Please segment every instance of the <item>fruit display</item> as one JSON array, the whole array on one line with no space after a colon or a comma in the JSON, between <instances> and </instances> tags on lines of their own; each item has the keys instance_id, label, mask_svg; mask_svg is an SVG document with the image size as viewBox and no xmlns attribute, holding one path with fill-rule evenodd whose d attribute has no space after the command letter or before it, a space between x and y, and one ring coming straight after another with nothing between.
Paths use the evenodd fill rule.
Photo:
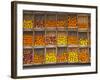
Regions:
<instances>
[{"instance_id":1,"label":"fruit display","mask_svg":"<svg viewBox=\"0 0 100 80\"><path fill-rule=\"evenodd\" d=\"M78 16L78 27L81 28L88 28L89 26L89 17L86 15L81 15L83 14L79 15Z\"/></svg>"},{"instance_id":2,"label":"fruit display","mask_svg":"<svg viewBox=\"0 0 100 80\"><path fill-rule=\"evenodd\" d=\"M23 52L23 64L32 64L32 56L33 58L32 54L32 50L26 49L24 49Z\"/></svg>"},{"instance_id":3,"label":"fruit display","mask_svg":"<svg viewBox=\"0 0 100 80\"><path fill-rule=\"evenodd\" d=\"M46 45L56 45L56 33L54 32L48 32L46 35Z\"/></svg>"},{"instance_id":4,"label":"fruit display","mask_svg":"<svg viewBox=\"0 0 100 80\"><path fill-rule=\"evenodd\" d=\"M33 17L33 15L29 13L25 14L24 13L23 20L23 28L26 29L32 29L34 25L34 20L32 19Z\"/></svg>"},{"instance_id":5,"label":"fruit display","mask_svg":"<svg viewBox=\"0 0 100 80\"><path fill-rule=\"evenodd\" d=\"M44 60L44 55L39 53L34 53L33 62L35 64L43 64Z\"/></svg>"},{"instance_id":6,"label":"fruit display","mask_svg":"<svg viewBox=\"0 0 100 80\"><path fill-rule=\"evenodd\" d=\"M35 18L35 28L44 28L45 25L44 20L45 22L44 16L45 15L36 15Z\"/></svg>"},{"instance_id":7,"label":"fruit display","mask_svg":"<svg viewBox=\"0 0 100 80\"><path fill-rule=\"evenodd\" d=\"M55 53L51 53L53 52L49 53L46 53L46 59L45 63L55 63L56 61L56 57Z\"/></svg>"},{"instance_id":8,"label":"fruit display","mask_svg":"<svg viewBox=\"0 0 100 80\"><path fill-rule=\"evenodd\" d=\"M55 48L47 48L45 56L45 61L46 65L48 63L56 63L56 55Z\"/></svg>"},{"instance_id":9,"label":"fruit display","mask_svg":"<svg viewBox=\"0 0 100 80\"><path fill-rule=\"evenodd\" d=\"M68 60L68 54L66 53L60 53L62 54L58 54L57 57L57 61L58 63L63 62L67 62Z\"/></svg>"},{"instance_id":10,"label":"fruit display","mask_svg":"<svg viewBox=\"0 0 100 80\"><path fill-rule=\"evenodd\" d=\"M23 27L24 25L24 29L32 29L33 27L33 21L31 20L24 20Z\"/></svg>"},{"instance_id":11,"label":"fruit display","mask_svg":"<svg viewBox=\"0 0 100 80\"><path fill-rule=\"evenodd\" d=\"M86 13L82 14L84 13L79 14L77 13L55 12L32 11L24 13L25 12L24 10L23 19L23 29L24 27L23 34L23 64L31 64L34 66L38 65L47 64L45 65L52 64L64 64L68 65L73 64L79 64L90 63L91 53L91 37L90 21L89 17L91 17L87 14L86 16ZM86 29L84 28L88 28L88 30ZM26 66L28 65L24 65Z\"/></svg>"},{"instance_id":12,"label":"fruit display","mask_svg":"<svg viewBox=\"0 0 100 80\"><path fill-rule=\"evenodd\" d=\"M87 46L88 44L88 40L86 39L80 39L79 42L80 45L83 46Z\"/></svg>"},{"instance_id":13,"label":"fruit display","mask_svg":"<svg viewBox=\"0 0 100 80\"><path fill-rule=\"evenodd\" d=\"M60 63L67 62L68 61L68 57L67 48L65 47L58 47L57 50L57 62Z\"/></svg>"},{"instance_id":14,"label":"fruit display","mask_svg":"<svg viewBox=\"0 0 100 80\"><path fill-rule=\"evenodd\" d=\"M24 33L23 36L23 42L24 46L32 46L33 42L33 37L32 33Z\"/></svg>"},{"instance_id":15,"label":"fruit display","mask_svg":"<svg viewBox=\"0 0 100 80\"><path fill-rule=\"evenodd\" d=\"M50 14L52 15L47 15L46 18L46 23L45 24L47 28L50 27L48 28L53 28L57 26L56 15Z\"/></svg>"},{"instance_id":16,"label":"fruit display","mask_svg":"<svg viewBox=\"0 0 100 80\"><path fill-rule=\"evenodd\" d=\"M71 48L68 52L68 63L78 63L78 53L77 49L73 48Z\"/></svg>"},{"instance_id":17,"label":"fruit display","mask_svg":"<svg viewBox=\"0 0 100 80\"><path fill-rule=\"evenodd\" d=\"M57 45L66 45L67 43L67 36L66 32L64 33L58 33L57 38Z\"/></svg>"},{"instance_id":18,"label":"fruit display","mask_svg":"<svg viewBox=\"0 0 100 80\"><path fill-rule=\"evenodd\" d=\"M79 44L82 46L87 46L89 43L88 36L87 38L87 33L82 32L80 33L79 34Z\"/></svg>"},{"instance_id":19,"label":"fruit display","mask_svg":"<svg viewBox=\"0 0 100 80\"><path fill-rule=\"evenodd\" d=\"M68 28L76 28L77 26L77 16L75 15L68 15L68 21L67 19L68 23Z\"/></svg>"},{"instance_id":20,"label":"fruit display","mask_svg":"<svg viewBox=\"0 0 100 80\"><path fill-rule=\"evenodd\" d=\"M45 44L45 38L43 34L39 34L41 35L35 35L34 38L34 45L37 46L44 46Z\"/></svg>"},{"instance_id":21,"label":"fruit display","mask_svg":"<svg viewBox=\"0 0 100 80\"><path fill-rule=\"evenodd\" d=\"M68 35L68 45L77 45L78 43L77 33L75 32L69 32Z\"/></svg>"},{"instance_id":22,"label":"fruit display","mask_svg":"<svg viewBox=\"0 0 100 80\"><path fill-rule=\"evenodd\" d=\"M57 28L62 28L67 26L67 18L64 16L67 16L62 14L61 16L61 14L57 16Z\"/></svg>"},{"instance_id":23,"label":"fruit display","mask_svg":"<svg viewBox=\"0 0 100 80\"><path fill-rule=\"evenodd\" d=\"M36 48L38 49L34 49L34 55L33 60L33 64L43 64L44 62L44 49L40 49Z\"/></svg>"},{"instance_id":24,"label":"fruit display","mask_svg":"<svg viewBox=\"0 0 100 80\"><path fill-rule=\"evenodd\" d=\"M59 47L57 50L57 62L60 63L64 63L65 61L65 64L68 60L67 48L65 47Z\"/></svg>"},{"instance_id":25,"label":"fruit display","mask_svg":"<svg viewBox=\"0 0 100 80\"><path fill-rule=\"evenodd\" d=\"M88 63L90 60L90 54L88 53L88 49L86 48L82 48L81 50L80 48L79 58L79 62L82 63Z\"/></svg>"}]
</instances>

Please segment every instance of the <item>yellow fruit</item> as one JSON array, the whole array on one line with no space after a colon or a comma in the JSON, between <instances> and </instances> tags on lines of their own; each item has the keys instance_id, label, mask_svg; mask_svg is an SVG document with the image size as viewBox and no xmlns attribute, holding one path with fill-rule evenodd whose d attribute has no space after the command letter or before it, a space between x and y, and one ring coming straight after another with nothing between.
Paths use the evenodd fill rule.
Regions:
<instances>
[{"instance_id":1,"label":"yellow fruit","mask_svg":"<svg viewBox=\"0 0 100 80\"><path fill-rule=\"evenodd\" d=\"M31 20L24 20L24 24L23 22L24 26L25 30L26 29L34 27L33 26L33 21Z\"/></svg>"},{"instance_id":2,"label":"yellow fruit","mask_svg":"<svg viewBox=\"0 0 100 80\"><path fill-rule=\"evenodd\" d=\"M67 43L67 36L61 35L60 34L57 38L57 44L60 45L66 45Z\"/></svg>"},{"instance_id":3,"label":"yellow fruit","mask_svg":"<svg viewBox=\"0 0 100 80\"><path fill-rule=\"evenodd\" d=\"M70 63L74 63L78 62L78 53L73 51L71 52L69 52L68 55L68 62Z\"/></svg>"},{"instance_id":4,"label":"yellow fruit","mask_svg":"<svg viewBox=\"0 0 100 80\"><path fill-rule=\"evenodd\" d=\"M83 46L89 45L88 44L88 40L86 39L80 39L79 44Z\"/></svg>"},{"instance_id":5,"label":"yellow fruit","mask_svg":"<svg viewBox=\"0 0 100 80\"><path fill-rule=\"evenodd\" d=\"M56 62L56 57L55 53L47 53L46 56L46 63L49 63Z\"/></svg>"}]
</instances>

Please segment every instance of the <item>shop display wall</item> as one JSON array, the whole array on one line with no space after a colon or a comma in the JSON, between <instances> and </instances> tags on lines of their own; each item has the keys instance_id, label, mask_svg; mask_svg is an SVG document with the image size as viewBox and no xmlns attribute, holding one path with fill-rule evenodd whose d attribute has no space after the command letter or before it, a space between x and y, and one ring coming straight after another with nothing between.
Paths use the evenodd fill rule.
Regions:
<instances>
[{"instance_id":1,"label":"shop display wall","mask_svg":"<svg viewBox=\"0 0 100 80\"><path fill-rule=\"evenodd\" d=\"M90 65L91 62L90 57L91 59L91 55L90 48L91 50L90 34L91 36L90 27L91 29L90 22L90 18L91 18L90 14L84 13L78 13L52 12L34 11L25 11L27 10L23 11L23 66L25 67L39 65L56 64L61 64L63 63L69 65L71 64L76 65Z\"/></svg>"}]
</instances>

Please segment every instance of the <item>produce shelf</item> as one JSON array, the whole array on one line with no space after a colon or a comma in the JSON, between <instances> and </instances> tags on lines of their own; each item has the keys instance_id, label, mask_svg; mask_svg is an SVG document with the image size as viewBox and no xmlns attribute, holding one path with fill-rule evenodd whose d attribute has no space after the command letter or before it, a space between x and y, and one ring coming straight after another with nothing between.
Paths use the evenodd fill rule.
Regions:
<instances>
[{"instance_id":1,"label":"produce shelf","mask_svg":"<svg viewBox=\"0 0 100 80\"><path fill-rule=\"evenodd\" d=\"M24 11L23 22L23 42L24 40L23 46L23 50L30 50L31 50L31 54L30 56L29 51L28 52L26 51L27 54L29 54L29 55L24 55L29 59L32 59L30 60L26 60L26 62L22 64L24 68L28 68L41 66L48 66L53 65L51 66L57 65L61 66L62 65L67 66L90 65L91 65L91 59L90 61L91 55L91 51L90 53L91 45L91 34L90 19L90 15L86 13L72 13L54 12L33 11L27 12L29 11ZM31 57L32 58L28 58L27 56ZM84 58L86 59L81 59ZM25 60L24 58L23 60Z\"/></svg>"}]
</instances>

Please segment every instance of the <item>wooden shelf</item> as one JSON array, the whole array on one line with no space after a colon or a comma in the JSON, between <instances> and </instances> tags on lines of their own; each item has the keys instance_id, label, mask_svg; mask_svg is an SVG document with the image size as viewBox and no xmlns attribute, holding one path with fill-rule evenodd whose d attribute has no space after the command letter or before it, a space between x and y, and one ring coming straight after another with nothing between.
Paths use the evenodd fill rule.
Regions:
<instances>
[{"instance_id":1,"label":"wooden shelf","mask_svg":"<svg viewBox=\"0 0 100 80\"><path fill-rule=\"evenodd\" d=\"M46 27L46 29L45 27L46 31L56 31L57 30L56 26L55 28Z\"/></svg>"},{"instance_id":2,"label":"wooden shelf","mask_svg":"<svg viewBox=\"0 0 100 80\"><path fill-rule=\"evenodd\" d=\"M61 27L63 28L59 27L59 29L57 26L57 31L66 31L67 30L67 26L66 28Z\"/></svg>"},{"instance_id":3,"label":"wooden shelf","mask_svg":"<svg viewBox=\"0 0 100 80\"><path fill-rule=\"evenodd\" d=\"M67 47L67 45L57 45L57 47Z\"/></svg>"},{"instance_id":4,"label":"wooden shelf","mask_svg":"<svg viewBox=\"0 0 100 80\"><path fill-rule=\"evenodd\" d=\"M91 47L89 45L83 46L84 45L79 45L80 48L86 48L89 47L87 48Z\"/></svg>"},{"instance_id":5,"label":"wooden shelf","mask_svg":"<svg viewBox=\"0 0 100 80\"><path fill-rule=\"evenodd\" d=\"M46 29L44 28L34 28L34 31L44 31Z\"/></svg>"},{"instance_id":6,"label":"wooden shelf","mask_svg":"<svg viewBox=\"0 0 100 80\"><path fill-rule=\"evenodd\" d=\"M24 46L24 49L32 49L34 47L30 46Z\"/></svg>"},{"instance_id":7,"label":"wooden shelf","mask_svg":"<svg viewBox=\"0 0 100 80\"><path fill-rule=\"evenodd\" d=\"M23 66L32 66L34 64L23 64Z\"/></svg>"},{"instance_id":8,"label":"wooden shelf","mask_svg":"<svg viewBox=\"0 0 100 80\"><path fill-rule=\"evenodd\" d=\"M34 48L45 48L45 46L34 46Z\"/></svg>"},{"instance_id":9,"label":"wooden shelf","mask_svg":"<svg viewBox=\"0 0 100 80\"><path fill-rule=\"evenodd\" d=\"M33 29L22 29L25 31L33 31Z\"/></svg>"},{"instance_id":10,"label":"wooden shelf","mask_svg":"<svg viewBox=\"0 0 100 80\"><path fill-rule=\"evenodd\" d=\"M55 45L46 45L46 48L55 48L57 46Z\"/></svg>"},{"instance_id":11,"label":"wooden shelf","mask_svg":"<svg viewBox=\"0 0 100 80\"><path fill-rule=\"evenodd\" d=\"M77 45L66 45L69 47L80 47Z\"/></svg>"},{"instance_id":12,"label":"wooden shelf","mask_svg":"<svg viewBox=\"0 0 100 80\"><path fill-rule=\"evenodd\" d=\"M88 31L88 28L78 28L78 31Z\"/></svg>"},{"instance_id":13,"label":"wooden shelf","mask_svg":"<svg viewBox=\"0 0 100 80\"><path fill-rule=\"evenodd\" d=\"M78 32L90 32L88 30L82 29L78 29Z\"/></svg>"},{"instance_id":14,"label":"wooden shelf","mask_svg":"<svg viewBox=\"0 0 100 80\"><path fill-rule=\"evenodd\" d=\"M77 26L76 28L67 28L68 31L77 31L78 30Z\"/></svg>"}]
</instances>

